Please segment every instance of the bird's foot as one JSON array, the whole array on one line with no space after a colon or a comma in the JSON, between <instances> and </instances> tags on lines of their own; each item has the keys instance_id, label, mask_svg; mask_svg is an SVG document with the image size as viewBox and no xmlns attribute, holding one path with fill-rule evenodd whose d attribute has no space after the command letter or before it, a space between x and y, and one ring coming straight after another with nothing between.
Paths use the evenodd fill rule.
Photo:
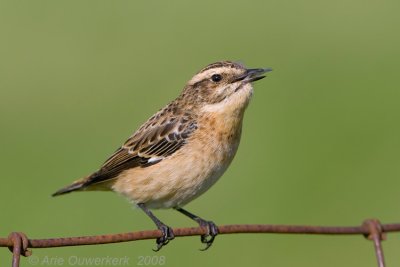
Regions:
<instances>
[{"instance_id":1,"label":"bird's foot","mask_svg":"<svg viewBox=\"0 0 400 267\"><path fill-rule=\"evenodd\" d=\"M203 219L197 221L199 222L200 227L206 227L208 230L207 234L201 235L201 242L206 245L205 248L199 250L203 251L207 250L213 243L215 238L218 234L218 229L215 223L211 221L201 220Z\"/></svg>"},{"instance_id":2,"label":"bird's foot","mask_svg":"<svg viewBox=\"0 0 400 267\"><path fill-rule=\"evenodd\" d=\"M157 228L161 231L163 235L160 237L156 239L157 248L155 249L152 250L156 252L157 252L164 246L168 244L170 240L173 240L175 236L174 235L172 228L164 224L160 224Z\"/></svg>"}]
</instances>

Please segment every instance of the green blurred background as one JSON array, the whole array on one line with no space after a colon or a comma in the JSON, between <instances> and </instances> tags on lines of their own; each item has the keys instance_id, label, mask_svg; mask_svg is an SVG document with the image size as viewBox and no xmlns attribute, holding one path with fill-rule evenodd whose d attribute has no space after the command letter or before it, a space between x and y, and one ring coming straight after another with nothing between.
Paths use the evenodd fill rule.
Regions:
<instances>
[{"instance_id":1,"label":"green blurred background","mask_svg":"<svg viewBox=\"0 0 400 267\"><path fill-rule=\"evenodd\" d=\"M359 225L365 218L376 217L383 222L399 222L400 150L400 104L399 78L400 66L400 1L355 0L321 1L314 0L298 1L260 1L0 1L0 8L0 159L1 165L0 208L1 214L0 237L12 231L24 231L31 238L62 237L125 232L154 228L152 222L123 198L111 193L78 193L51 199L50 194L75 179L94 171L142 122L177 95L191 76L206 64L226 59L244 62L248 67L271 67L275 70L265 79L256 84L254 98L246 114L241 145L232 166L218 183L204 195L187 206L189 210L219 224L254 223L340 225ZM35 249L33 255L42 260L47 256L68 259L72 256L87 258L99 256L128 257L130 266L138 266L140 256L166 256L165 266L312 266L376 266L372 244L359 236L339 237L248 234L219 236L210 251L198 252L201 247L198 237L179 238L157 253L152 252L154 240L97 246L44 249ZM383 246L389 265L400 264L398 234L390 234ZM196 226L192 222L175 211L155 211L161 219L173 227ZM4 247L0 252L0 265L9 265L11 255ZM22 266L32 266L27 259L22 259Z\"/></svg>"}]
</instances>

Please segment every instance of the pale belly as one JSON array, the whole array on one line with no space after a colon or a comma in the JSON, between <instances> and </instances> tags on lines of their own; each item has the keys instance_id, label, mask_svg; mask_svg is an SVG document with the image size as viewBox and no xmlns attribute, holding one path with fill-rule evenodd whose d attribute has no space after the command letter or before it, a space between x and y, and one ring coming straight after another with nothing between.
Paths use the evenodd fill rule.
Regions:
<instances>
[{"instance_id":1,"label":"pale belly","mask_svg":"<svg viewBox=\"0 0 400 267\"><path fill-rule=\"evenodd\" d=\"M113 190L123 195L135 203L145 203L148 208L166 208L181 207L194 199L206 191L219 179L229 166L236 153L239 144L241 131L241 120L237 126L236 124L235 131L214 131L211 133L208 131L202 132L201 128L198 134L193 136L190 141L173 155L154 165L144 168L135 168L121 173L112 186Z\"/></svg>"}]
</instances>

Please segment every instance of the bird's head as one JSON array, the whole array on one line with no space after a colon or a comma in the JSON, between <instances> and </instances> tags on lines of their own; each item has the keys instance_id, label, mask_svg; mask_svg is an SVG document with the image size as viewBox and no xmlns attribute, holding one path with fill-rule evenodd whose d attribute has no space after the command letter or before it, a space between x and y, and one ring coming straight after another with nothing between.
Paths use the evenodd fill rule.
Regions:
<instances>
[{"instance_id":1,"label":"bird's head","mask_svg":"<svg viewBox=\"0 0 400 267\"><path fill-rule=\"evenodd\" d=\"M264 74L272 70L273 69L267 68L247 69L241 64L227 61L213 63L207 66L197 73L187 84L181 96L187 99L191 102L194 102L203 108L214 109L223 109L228 107L240 109L244 109L247 105L252 95L253 91L252 82L259 80L265 77Z\"/></svg>"}]
</instances>

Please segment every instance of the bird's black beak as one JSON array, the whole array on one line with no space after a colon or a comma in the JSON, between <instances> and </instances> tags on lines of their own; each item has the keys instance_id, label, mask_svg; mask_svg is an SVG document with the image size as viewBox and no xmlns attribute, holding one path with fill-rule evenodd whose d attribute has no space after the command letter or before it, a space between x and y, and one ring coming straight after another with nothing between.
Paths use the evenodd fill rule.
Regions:
<instances>
[{"instance_id":1,"label":"bird's black beak","mask_svg":"<svg viewBox=\"0 0 400 267\"><path fill-rule=\"evenodd\" d=\"M233 82L241 81L246 82L253 82L262 79L266 77L264 74L273 70L270 68L258 68L256 69L247 69L245 73L242 75L233 80Z\"/></svg>"}]
</instances>

